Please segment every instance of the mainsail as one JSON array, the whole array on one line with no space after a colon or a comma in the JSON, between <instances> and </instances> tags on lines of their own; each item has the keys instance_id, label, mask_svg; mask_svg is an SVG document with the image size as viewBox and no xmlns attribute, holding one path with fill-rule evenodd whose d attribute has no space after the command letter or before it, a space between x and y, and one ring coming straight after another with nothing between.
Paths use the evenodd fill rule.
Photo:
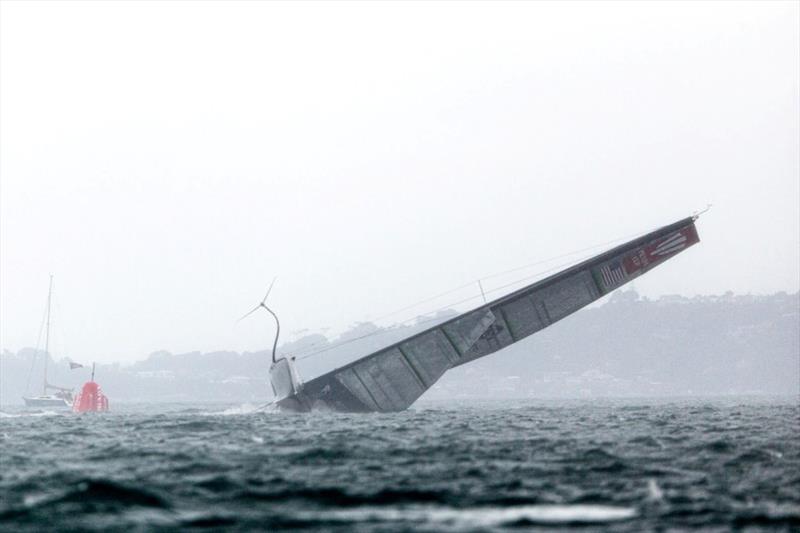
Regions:
<instances>
[{"instance_id":1,"label":"mainsail","mask_svg":"<svg viewBox=\"0 0 800 533\"><path fill-rule=\"evenodd\" d=\"M439 379L447 370L498 351L553 324L643 274L699 241L694 222L697 217L690 217L656 230L442 323L314 379L298 387L272 387L285 393L277 395L277 405L282 409L300 412L321 409L349 412L394 412L406 409ZM288 365L291 371L291 359L280 359Z\"/></svg>"}]
</instances>

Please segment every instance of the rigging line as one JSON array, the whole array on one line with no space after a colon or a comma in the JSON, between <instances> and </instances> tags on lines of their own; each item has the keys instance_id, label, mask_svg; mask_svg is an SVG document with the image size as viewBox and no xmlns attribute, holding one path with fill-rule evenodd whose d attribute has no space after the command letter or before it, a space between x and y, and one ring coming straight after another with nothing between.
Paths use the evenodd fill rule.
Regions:
<instances>
[{"instance_id":1,"label":"rigging line","mask_svg":"<svg viewBox=\"0 0 800 533\"><path fill-rule=\"evenodd\" d=\"M470 282L436 295L417 302L397 310L375 318L371 320L376 322L390 317L411 309L418 306L432 301L463 289L473 285L475 281L470 281Z\"/></svg>"},{"instance_id":2,"label":"rigging line","mask_svg":"<svg viewBox=\"0 0 800 533\"><path fill-rule=\"evenodd\" d=\"M304 360L347 344L360 340L374 336L390 333L393 329L384 329L377 331L357 337L345 340L338 343L335 343L317 351L301 356L296 356L296 360ZM431 322L448 320L446 319L448 318L434 317L433 317L418 321L416 325L423 325ZM474 297L469 299L474 299Z\"/></svg>"},{"instance_id":3,"label":"rigging line","mask_svg":"<svg viewBox=\"0 0 800 533\"><path fill-rule=\"evenodd\" d=\"M309 346L306 350L302 350L298 353L303 355L296 355L297 360L304 360L314 356L362 339L384 334L391 332L391 329L382 329L367 334L329 345L319 350L309 353L303 353L310 349L315 345ZM577 263L591 256L584 256L579 259L557 265L550 268L486 291L486 293L493 293L523 282ZM482 295L474 295L469 297L428 312L428 314L440 311L480 298ZM423 324L441 319L434 317L432 318L418 322L418 324ZM416 319L418 317L413 317L398 324L405 324Z\"/></svg>"},{"instance_id":4,"label":"rigging line","mask_svg":"<svg viewBox=\"0 0 800 533\"><path fill-rule=\"evenodd\" d=\"M615 239L549 258L540 260L507 270L487 275L444 292L411 304L399 309L372 319L373 322L377 322L430 302L473 285L475 281L480 282L523 270L528 268L545 264L560 259L583 253L587 251L611 245L620 241L629 240L648 233L650 231L645 231L626 235Z\"/></svg>"},{"instance_id":5,"label":"rigging line","mask_svg":"<svg viewBox=\"0 0 800 533\"><path fill-rule=\"evenodd\" d=\"M30 383L38 354L41 346L41 342L44 329L47 312L46 309L43 313L36 345L28 375L25 390L27 395L30 385Z\"/></svg>"},{"instance_id":6,"label":"rigging line","mask_svg":"<svg viewBox=\"0 0 800 533\"><path fill-rule=\"evenodd\" d=\"M542 260L511 269L486 276L479 279L485 280L526 269L532 266L537 266L559 259L586 252L587 251L603 247L608 246L623 240L627 241L646 234L653 230L648 231L639 232L616 238L612 240L599 244L594 245L547 259Z\"/></svg>"},{"instance_id":7,"label":"rigging line","mask_svg":"<svg viewBox=\"0 0 800 533\"><path fill-rule=\"evenodd\" d=\"M308 353L308 351L321 344L321 342L315 343L298 352L296 356L298 360L303 360L323 352L366 338L389 333L392 329L381 329L370 333L350 339L329 345L320 350ZM485 292L484 296L512 286L528 280L533 279L568 266L574 265L585 259L591 257L591 255L585 255L575 260L563 263L550 268L516 280L506 284L496 287ZM476 299L482 296L476 294L464 299L449 303L441 307L429 311L423 314L436 313L468 302ZM397 323L403 325L417 319L419 315ZM433 319L420 321L419 324L423 324L433 320L438 320L434 317Z\"/></svg>"},{"instance_id":8,"label":"rigging line","mask_svg":"<svg viewBox=\"0 0 800 533\"><path fill-rule=\"evenodd\" d=\"M510 287L529 280L538 278L543 275L578 263L591 256L584 256L579 259L557 265L550 268L516 280L489 290L485 291L486 294L490 294ZM483 295L474 295L459 301L451 303L446 306L429 312L429 313L433 313L480 298Z\"/></svg>"},{"instance_id":9,"label":"rigging line","mask_svg":"<svg viewBox=\"0 0 800 533\"><path fill-rule=\"evenodd\" d=\"M653 229L630 234L601 243L546 259L480 278L482 280L489 279L553 261L557 259L571 256L599 248L609 246L623 240L630 240L644 235L654 230ZM391 331L390 329L383 329L327 346L320 350L307 353L308 351L321 344L321 342L314 343L303 350L300 350L296 356L297 360L303 360L338 347L366 338L387 333ZM572 261L561 264L489 290L485 293L493 293L503 289L565 267L576 264L583 260L587 259L592 256L589 254ZM451 290L375 319L380 320L407 310L470 286L475 282L471 282ZM480 295L475 295L468 298L454 302L428 312L427 314L434 313L477 299ZM402 325L418 318L418 316L397 323ZM419 324L427 323L423 321Z\"/></svg>"},{"instance_id":10,"label":"rigging line","mask_svg":"<svg viewBox=\"0 0 800 533\"><path fill-rule=\"evenodd\" d=\"M315 346L319 346L320 342L315 343L298 352L296 356L298 360L303 360L318 354L365 338L390 333L392 329L381 329L367 334L331 344L320 350L309 353L306 353ZM557 270L564 267L575 264L591 256L584 256L576 260L560 264L545 270L516 280L507 284L485 291L487 294L496 292L503 289ZM476 294L429 311L423 314L436 313L471 301L480 298L481 295ZM397 325L404 325L414 320L418 320L418 315L397 323ZM431 319L418 322L418 324L422 324L439 319L435 317Z\"/></svg>"},{"instance_id":11,"label":"rigging line","mask_svg":"<svg viewBox=\"0 0 800 533\"><path fill-rule=\"evenodd\" d=\"M374 336L388 333L392 330L384 328L367 334L333 344L326 347L322 350L305 355L308 351L321 344L322 340L314 343L298 351L296 356L298 360L302 360L317 354L355 341ZM477 296L470 296L469 298L448 304L439 308L423 313L417 315L396 323L394 325L403 325L417 319L422 315L433 313L447 309L454 305L458 305L467 301L477 298ZM409 308L413 307L422 303L426 303L437 298L464 288L471 286L472 282L456 289L446 292L410 307ZM382 318L385 318L392 315L386 315ZM421 324L427 321L422 321Z\"/></svg>"},{"instance_id":12,"label":"rigging line","mask_svg":"<svg viewBox=\"0 0 800 533\"><path fill-rule=\"evenodd\" d=\"M60 340L61 350L60 352L62 357L68 357L67 336L65 329L61 324L60 320L53 320L53 325L60 337L54 339L57 344ZM53 301L53 305L55 308L55 316L57 319L65 316L61 311L58 299L54 296Z\"/></svg>"},{"instance_id":13,"label":"rigging line","mask_svg":"<svg viewBox=\"0 0 800 533\"><path fill-rule=\"evenodd\" d=\"M536 278L544 274L547 274L554 271L577 264L582 261L591 257L591 255L586 255L575 260L557 265L546 270L524 277L503 285L499 286L485 292L490 293L495 292L512 286L525 281Z\"/></svg>"}]
</instances>

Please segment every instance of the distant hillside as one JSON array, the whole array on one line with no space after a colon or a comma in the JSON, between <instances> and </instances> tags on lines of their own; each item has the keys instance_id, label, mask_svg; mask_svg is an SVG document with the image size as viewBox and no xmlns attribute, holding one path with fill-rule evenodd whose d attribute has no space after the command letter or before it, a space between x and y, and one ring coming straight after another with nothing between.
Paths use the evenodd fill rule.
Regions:
<instances>
[{"instance_id":1,"label":"distant hillside","mask_svg":"<svg viewBox=\"0 0 800 533\"><path fill-rule=\"evenodd\" d=\"M652 301L640 298L634 291L616 293L603 305L581 311L504 351L456 369L445 375L434 395L450 395L473 391L490 396L506 395L562 397L751 394L800 394L800 295L736 296L732 294L687 298L671 296Z\"/></svg>"},{"instance_id":2,"label":"distant hillside","mask_svg":"<svg viewBox=\"0 0 800 533\"><path fill-rule=\"evenodd\" d=\"M768 296L726 295L689 298L669 296L654 300L642 299L633 291L614 293L605 303L579 312L505 350L448 372L425 397L430 398L481 397L573 397L759 394L800 394L800 294L780 293ZM171 354L159 351L132 365L99 365L99 380L112 401L215 401L256 402L270 399L267 377L269 351L245 353L227 352ZM297 355L300 372L306 380L447 318L452 312L425 319L413 326L384 329L362 322L335 340L316 334L282 345L278 351ZM19 403L25 391L38 392L42 355L29 348L15 354L5 351L0 357L0 404ZM69 370L67 361L52 362L51 382L77 387L88 377L87 369Z\"/></svg>"}]
</instances>

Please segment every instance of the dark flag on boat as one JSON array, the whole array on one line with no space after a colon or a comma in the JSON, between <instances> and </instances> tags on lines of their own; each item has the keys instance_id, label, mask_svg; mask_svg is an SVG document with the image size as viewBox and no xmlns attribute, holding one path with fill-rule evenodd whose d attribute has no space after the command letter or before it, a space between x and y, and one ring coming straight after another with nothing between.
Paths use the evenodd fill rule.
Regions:
<instances>
[{"instance_id":1,"label":"dark flag on boat","mask_svg":"<svg viewBox=\"0 0 800 533\"><path fill-rule=\"evenodd\" d=\"M69 362L70 370L73 370L77 368L82 368L85 366L79 363Z\"/></svg>"}]
</instances>

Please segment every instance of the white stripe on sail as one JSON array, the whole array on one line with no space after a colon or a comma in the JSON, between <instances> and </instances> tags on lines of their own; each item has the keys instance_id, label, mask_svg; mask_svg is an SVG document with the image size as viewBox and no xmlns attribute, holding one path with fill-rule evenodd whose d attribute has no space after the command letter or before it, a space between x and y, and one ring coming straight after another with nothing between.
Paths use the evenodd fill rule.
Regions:
<instances>
[{"instance_id":1,"label":"white stripe on sail","mask_svg":"<svg viewBox=\"0 0 800 533\"><path fill-rule=\"evenodd\" d=\"M676 243L685 241L686 237L682 235L677 235L666 240L658 244L657 249L661 248L668 247Z\"/></svg>"},{"instance_id":2,"label":"white stripe on sail","mask_svg":"<svg viewBox=\"0 0 800 533\"><path fill-rule=\"evenodd\" d=\"M685 236L681 234L677 234L675 235L670 237L662 242L658 245L659 249L661 247L668 246L677 242L681 242L686 240L686 236Z\"/></svg>"},{"instance_id":3,"label":"white stripe on sail","mask_svg":"<svg viewBox=\"0 0 800 533\"><path fill-rule=\"evenodd\" d=\"M666 238L663 242L666 243L673 240L683 237L683 234L679 232L675 232L677 233L671 235Z\"/></svg>"},{"instance_id":4,"label":"white stripe on sail","mask_svg":"<svg viewBox=\"0 0 800 533\"><path fill-rule=\"evenodd\" d=\"M682 249L686 246L684 242L677 244L667 248L659 249L653 252L653 255L666 255Z\"/></svg>"},{"instance_id":5,"label":"white stripe on sail","mask_svg":"<svg viewBox=\"0 0 800 533\"><path fill-rule=\"evenodd\" d=\"M681 235L678 239L670 239L662 243L657 246L653 253L659 255L668 249L672 249L676 246L683 246L687 239L685 236Z\"/></svg>"}]
</instances>

